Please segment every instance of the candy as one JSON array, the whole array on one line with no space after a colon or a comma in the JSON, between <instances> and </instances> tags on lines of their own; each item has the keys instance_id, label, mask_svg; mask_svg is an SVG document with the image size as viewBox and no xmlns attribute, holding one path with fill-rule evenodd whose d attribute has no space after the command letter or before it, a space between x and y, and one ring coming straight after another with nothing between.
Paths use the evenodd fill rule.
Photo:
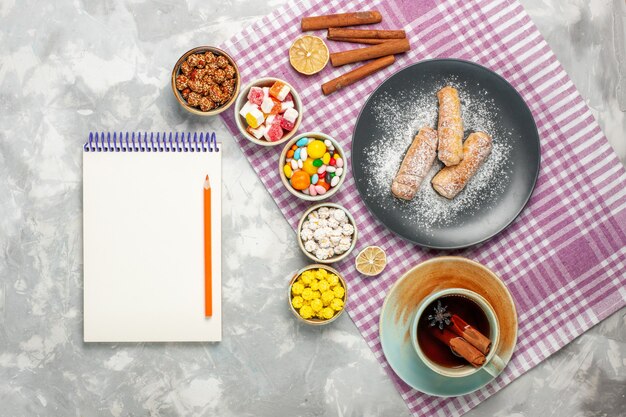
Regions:
<instances>
[{"instance_id":1,"label":"candy","mask_svg":"<svg viewBox=\"0 0 626 417\"><path fill-rule=\"evenodd\" d=\"M311 182L312 184L316 184L317 183L319 179L318 174L313 174L315 175L311 176Z\"/></svg>"},{"instance_id":2,"label":"candy","mask_svg":"<svg viewBox=\"0 0 626 417\"><path fill-rule=\"evenodd\" d=\"M268 97L269 97L269 92L270 88L268 87L262 87L263 97L263 98ZM260 106L260 103L259 104Z\"/></svg>"},{"instance_id":3,"label":"candy","mask_svg":"<svg viewBox=\"0 0 626 417\"><path fill-rule=\"evenodd\" d=\"M299 161L298 159L298 166L301 170L303 167L303 162L301 158Z\"/></svg>"},{"instance_id":4,"label":"candy","mask_svg":"<svg viewBox=\"0 0 626 417\"><path fill-rule=\"evenodd\" d=\"M328 149L329 148L332 147L332 143L329 139L325 139L324 142L324 143Z\"/></svg>"},{"instance_id":5,"label":"candy","mask_svg":"<svg viewBox=\"0 0 626 417\"><path fill-rule=\"evenodd\" d=\"M292 294L297 295L303 294L302 293L304 289L304 285L300 283L297 282L292 285Z\"/></svg>"},{"instance_id":6,"label":"candy","mask_svg":"<svg viewBox=\"0 0 626 417\"><path fill-rule=\"evenodd\" d=\"M312 299L313 297L313 290L312 290L309 288L304 288L304 285L303 288L301 295L303 299L307 301ZM331 295L332 293L334 298L334 293L331 292ZM295 286L298 283L294 283Z\"/></svg>"},{"instance_id":7,"label":"candy","mask_svg":"<svg viewBox=\"0 0 626 417\"><path fill-rule=\"evenodd\" d=\"M343 308L344 304L343 300L342 300L339 298L335 298L331 301L330 305L330 309L331 308L335 311L339 311Z\"/></svg>"},{"instance_id":8,"label":"candy","mask_svg":"<svg viewBox=\"0 0 626 417\"><path fill-rule=\"evenodd\" d=\"M334 166L336 166L336 159L332 158L330 158L329 163L329 165Z\"/></svg>"},{"instance_id":9,"label":"candy","mask_svg":"<svg viewBox=\"0 0 626 417\"><path fill-rule=\"evenodd\" d=\"M342 177L343 172L343 168L337 168L335 172L336 175L340 177L341 175Z\"/></svg>"},{"instance_id":10,"label":"candy","mask_svg":"<svg viewBox=\"0 0 626 417\"><path fill-rule=\"evenodd\" d=\"M333 288L338 285L339 281L338 277L336 275L332 274L326 278L327 281ZM335 211L344 211L342 210L338 210L338 209Z\"/></svg>"},{"instance_id":11,"label":"candy","mask_svg":"<svg viewBox=\"0 0 626 417\"><path fill-rule=\"evenodd\" d=\"M324 279L319 282L319 290L322 292L328 291L330 287L330 285L327 280Z\"/></svg>"},{"instance_id":12,"label":"candy","mask_svg":"<svg viewBox=\"0 0 626 417\"><path fill-rule=\"evenodd\" d=\"M258 87L251 87L251 88L248 94L247 99L253 104L260 106L263 100L264 95L263 90L262 88Z\"/></svg>"},{"instance_id":13,"label":"candy","mask_svg":"<svg viewBox=\"0 0 626 417\"><path fill-rule=\"evenodd\" d=\"M306 271L304 271L299 278L300 281L305 285L309 286L314 279L315 279L314 274L312 271L308 270Z\"/></svg>"},{"instance_id":14,"label":"candy","mask_svg":"<svg viewBox=\"0 0 626 417\"><path fill-rule=\"evenodd\" d=\"M259 127L264 121L264 116L262 112L258 109L256 108L251 108L245 117L247 122L249 126L255 129Z\"/></svg>"},{"instance_id":15,"label":"candy","mask_svg":"<svg viewBox=\"0 0 626 417\"><path fill-rule=\"evenodd\" d=\"M293 158L294 154L294 150L290 149L291 150L288 150L286 154L286 158Z\"/></svg>"},{"instance_id":16,"label":"candy","mask_svg":"<svg viewBox=\"0 0 626 417\"><path fill-rule=\"evenodd\" d=\"M321 167L323 165L323 161L320 159L316 159L313 161L313 165L316 167Z\"/></svg>"},{"instance_id":17,"label":"candy","mask_svg":"<svg viewBox=\"0 0 626 417\"><path fill-rule=\"evenodd\" d=\"M290 162L291 166L293 171L296 171L298 169L298 165L297 160L293 159Z\"/></svg>"},{"instance_id":18,"label":"candy","mask_svg":"<svg viewBox=\"0 0 626 417\"><path fill-rule=\"evenodd\" d=\"M322 157L325 153L326 151L326 147L322 141L320 140L312 140L307 146L308 154L309 154L311 158L318 159ZM288 115L288 112L286 112L284 116L286 119ZM330 154L329 157L330 159Z\"/></svg>"},{"instance_id":19,"label":"candy","mask_svg":"<svg viewBox=\"0 0 626 417\"><path fill-rule=\"evenodd\" d=\"M334 173L336 170L336 168L332 166L328 166L326 169L327 172L330 173Z\"/></svg>"},{"instance_id":20,"label":"candy","mask_svg":"<svg viewBox=\"0 0 626 417\"><path fill-rule=\"evenodd\" d=\"M330 185L332 186L330 187L336 187L339 182L340 178L341 177L335 176L334 176L331 181Z\"/></svg>"},{"instance_id":21,"label":"candy","mask_svg":"<svg viewBox=\"0 0 626 417\"><path fill-rule=\"evenodd\" d=\"M311 307L306 305L305 305L301 307L299 311L300 316L305 319L308 319L312 317L314 313Z\"/></svg>"},{"instance_id":22,"label":"candy","mask_svg":"<svg viewBox=\"0 0 626 417\"><path fill-rule=\"evenodd\" d=\"M309 187L309 195L314 196L318 195L314 185L312 183ZM308 252L313 252L311 251L310 251Z\"/></svg>"},{"instance_id":23,"label":"candy","mask_svg":"<svg viewBox=\"0 0 626 417\"><path fill-rule=\"evenodd\" d=\"M329 164L329 163L331 159L330 153L327 152L323 154L322 158L322 162L325 164Z\"/></svg>"},{"instance_id":24,"label":"candy","mask_svg":"<svg viewBox=\"0 0 626 417\"><path fill-rule=\"evenodd\" d=\"M250 133L252 135L257 139L258 139L262 138L265 132L265 127L264 125L260 125L257 129L253 129L252 127L248 126L246 129L246 131Z\"/></svg>"},{"instance_id":25,"label":"candy","mask_svg":"<svg viewBox=\"0 0 626 417\"><path fill-rule=\"evenodd\" d=\"M322 195L326 193L326 188L320 185L316 185L315 188L316 192L320 195Z\"/></svg>"},{"instance_id":26,"label":"candy","mask_svg":"<svg viewBox=\"0 0 626 417\"><path fill-rule=\"evenodd\" d=\"M328 306L330 303L335 297L335 295L333 291L328 290L321 293L321 300L324 306ZM304 296L302 297L305 299L306 299Z\"/></svg>"},{"instance_id":27,"label":"candy","mask_svg":"<svg viewBox=\"0 0 626 417\"><path fill-rule=\"evenodd\" d=\"M280 81L276 81L269 90L269 95L274 97L281 101L285 100L287 96L290 92L290 88L287 85Z\"/></svg>"},{"instance_id":28,"label":"candy","mask_svg":"<svg viewBox=\"0 0 626 417\"><path fill-rule=\"evenodd\" d=\"M293 130L294 126L294 123L292 123L282 118L281 121L280 126L284 129L288 131L289 131Z\"/></svg>"},{"instance_id":29,"label":"candy","mask_svg":"<svg viewBox=\"0 0 626 417\"><path fill-rule=\"evenodd\" d=\"M304 137L295 142L297 147L302 147L307 145L308 143L308 138ZM284 114L283 117L284 119Z\"/></svg>"},{"instance_id":30,"label":"candy","mask_svg":"<svg viewBox=\"0 0 626 417\"><path fill-rule=\"evenodd\" d=\"M281 103L281 107L280 112L283 113L287 110L289 109L293 109L294 107L294 102L292 101L285 101Z\"/></svg>"},{"instance_id":31,"label":"candy","mask_svg":"<svg viewBox=\"0 0 626 417\"><path fill-rule=\"evenodd\" d=\"M282 103L279 101L273 98L272 97L273 106L270 112L270 114L278 114L282 112Z\"/></svg>"},{"instance_id":32,"label":"candy","mask_svg":"<svg viewBox=\"0 0 626 417\"><path fill-rule=\"evenodd\" d=\"M323 187L327 192L330 188L330 184L323 180L319 180L318 183L317 185L316 183L316 187L319 186Z\"/></svg>"},{"instance_id":33,"label":"candy","mask_svg":"<svg viewBox=\"0 0 626 417\"><path fill-rule=\"evenodd\" d=\"M265 97L267 98L264 98L260 106L261 111L264 113L269 114L272 110L274 106L274 101L269 97Z\"/></svg>"},{"instance_id":34,"label":"candy","mask_svg":"<svg viewBox=\"0 0 626 417\"><path fill-rule=\"evenodd\" d=\"M343 298L345 292L344 288L339 285L333 287L333 292L336 298Z\"/></svg>"},{"instance_id":35,"label":"candy","mask_svg":"<svg viewBox=\"0 0 626 417\"><path fill-rule=\"evenodd\" d=\"M257 106L251 102L249 101L247 101L242 107L242 108L239 113L241 116L245 118L247 113L253 108L257 108Z\"/></svg>"},{"instance_id":36,"label":"candy","mask_svg":"<svg viewBox=\"0 0 626 417\"><path fill-rule=\"evenodd\" d=\"M328 307L327 307L322 310L322 315L324 319L329 319L333 317L335 313L332 308Z\"/></svg>"},{"instance_id":37,"label":"candy","mask_svg":"<svg viewBox=\"0 0 626 417\"><path fill-rule=\"evenodd\" d=\"M290 165L288 164L286 164L283 169L285 176L289 179L292 177L293 173L293 171Z\"/></svg>"},{"instance_id":38,"label":"candy","mask_svg":"<svg viewBox=\"0 0 626 417\"><path fill-rule=\"evenodd\" d=\"M298 159L305 160L307 159L307 148L302 148L300 154L300 158Z\"/></svg>"},{"instance_id":39,"label":"candy","mask_svg":"<svg viewBox=\"0 0 626 417\"><path fill-rule=\"evenodd\" d=\"M317 173L320 175L325 174L326 170L327 167L323 165L321 166L317 169Z\"/></svg>"},{"instance_id":40,"label":"candy","mask_svg":"<svg viewBox=\"0 0 626 417\"><path fill-rule=\"evenodd\" d=\"M294 308L298 309L300 308L304 305L304 301L302 297L300 296L295 296L292 300L292 304ZM321 304L321 299L320 302Z\"/></svg>"},{"instance_id":41,"label":"candy","mask_svg":"<svg viewBox=\"0 0 626 417\"><path fill-rule=\"evenodd\" d=\"M297 148L293 154L294 159L299 160L301 155L301 150L299 147L298 150Z\"/></svg>"},{"instance_id":42,"label":"candy","mask_svg":"<svg viewBox=\"0 0 626 417\"><path fill-rule=\"evenodd\" d=\"M303 166L302 168L305 172L311 176L317 173L318 172L318 168L314 165L314 160L310 158L308 158L303 162Z\"/></svg>"},{"instance_id":43,"label":"candy","mask_svg":"<svg viewBox=\"0 0 626 417\"><path fill-rule=\"evenodd\" d=\"M339 169L340 168L344 166L344 162L342 158L338 157L336 157L336 165Z\"/></svg>"},{"instance_id":44,"label":"candy","mask_svg":"<svg viewBox=\"0 0 626 417\"><path fill-rule=\"evenodd\" d=\"M304 190L308 188L310 184L310 178L305 171L299 170L294 172L290 180L292 187L297 190ZM319 191L316 186L316 190L319 194Z\"/></svg>"},{"instance_id":45,"label":"candy","mask_svg":"<svg viewBox=\"0 0 626 417\"><path fill-rule=\"evenodd\" d=\"M322 299L317 298L312 300L310 305L311 309L315 312L318 312L322 310L323 308L323 302L320 300ZM341 308L338 310L337 310L338 312Z\"/></svg>"},{"instance_id":46,"label":"candy","mask_svg":"<svg viewBox=\"0 0 626 417\"><path fill-rule=\"evenodd\" d=\"M273 142L280 140L283 136L283 130L280 126L279 124L273 124L265 131L264 136L268 141Z\"/></svg>"},{"instance_id":47,"label":"candy","mask_svg":"<svg viewBox=\"0 0 626 417\"><path fill-rule=\"evenodd\" d=\"M299 114L298 111L293 108L289 108L283 113L283 117L288 121L294 124L297 119ZM305 146L303 145L298 145L301 146ZM308 143L308 138L307 141Z\"/></svg>"}]
</instances>

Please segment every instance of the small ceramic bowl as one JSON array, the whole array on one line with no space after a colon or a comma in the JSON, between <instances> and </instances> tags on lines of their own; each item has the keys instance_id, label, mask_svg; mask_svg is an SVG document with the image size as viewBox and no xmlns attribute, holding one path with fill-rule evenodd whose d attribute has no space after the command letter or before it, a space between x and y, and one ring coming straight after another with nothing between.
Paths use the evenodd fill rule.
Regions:
<instances>
[{"instance_id":1,"label":"small ceramic bowl","mask_svg":"<svg viewBox=\"0 0 626 417\"><path fill-rule=\"evenodd\" d=\"M319 326L328 324L336 320L344 312L348 297L348 289L345 281L342 275L335 269L327 265L319 264L312 264L303 268L296 272L290 281L288 289L287 299L290 308L292 312L300 321L313 326ZM292 286L300 275L304 272L312 269L324 269L338 277L340 282L344 289L344 294L343 299L344 303L344 307L333 316L332 318L323 320L316 318L304 319L293 306L291 301L292 299Z\"/></svg>"},{"instance_id":2,"label":"small ceramic bowl","mask_svg":"<svg viewBox=\"0 0 626 417\"><path fill-rule=\"evenodd\" d=\"M234 118L241 134L253 143L263 146L277 146L287 141L294 136L298 129L302 119L303 107L300 97L296 90L287 82L277 78L267 77L258 79L245 86L241 91L236 101L234 108ZM244 117L239 114L242 108L247 101L247 97L249 92L252 87L271 87L276 81L280 81L289 87L294 101L294 107L298 112L298 116L291 131L285 133L280 140L273 142L268 141L263 138L258 139L246 131L247 123Z\"/></svg>"},{"instance_id":3,"label":"small ceramic bowl","mask_svg":"<svg viewBox=\"0 0 626 417\"><path fill-rule=\"evenodd\" d=\"M286 189L297 197L307 201L321 201L329 198L336 194L341 187L345 179L348 165L346 156L342 148L336 140L326 134L319 132L305 132L294 137L286 143L280 156L278 168L281 180ZM293 145L300 139L304 137L318 139L323 141L328 139L332 143L336 150L344 161L344 170L337 185L322 195L311 196L293 188L284 173L284 167L287 153L291 147Z\"/></svg>"},{"instance_id":4,"label":"small ceramic bowl","mask_svg":"<svg viewBox=\"0 0 626 417\"><path fill-rule=\"evenodd\" d=\"M172 71L171 80L172 89L177 100L181 106L191 113L203 116L209 116L216 115L226 110L235 102L240 86L240 76L238 67L233 58L224 51L218 48L210 46L201 46L192 49L183 54L176 63ZM176 87L176 77L181 74L181 65L190 55L195 54L208 52L210 51L219 56L224 56L234 68L236 80L234 92L228 101L224 104L216 108L209 111L202 111L198 108L189 105L180 92Z\"/></svg>"},{"instance_id":5,"label":"small ceramic bowl","mask_svg":"<svg viewBox=\"0 0 626 417\"><path fill-rule=\"evenodd\" d=\"M333 203L320 203L311 207L305 211L300 220L297 231L298 244L303 253L312 260L319 263L330 264L344 259L352 252L356 245L358 234L357 227L354 219L347 209L340 205ZM354 228L354 233L352 236L352 242L349 249L343 253L324 260L318 259L314 254L309 252L305 249L303 240L301 234L303 225L310 213L322 207L325 207L343 210L346 214L348 221Z\"/></svg>"}]
</instances>

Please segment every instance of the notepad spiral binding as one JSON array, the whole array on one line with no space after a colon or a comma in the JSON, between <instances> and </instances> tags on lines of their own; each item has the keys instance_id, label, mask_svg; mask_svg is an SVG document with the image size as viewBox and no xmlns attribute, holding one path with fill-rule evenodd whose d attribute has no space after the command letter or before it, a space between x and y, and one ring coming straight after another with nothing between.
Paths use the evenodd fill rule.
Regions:
<instances>
[{"instance_id":1,"label":"notepad spiral binding","mask_svg":"<svg viewBox=\"0 0 626 417\"><path fill-rule=\"evenodd\" d=\"M84 145L84 151L89 152L219 152L216 136L214 132L198 133L164 133L118 132L90 132L88 141Z\"/></svg>"}]
</instances>

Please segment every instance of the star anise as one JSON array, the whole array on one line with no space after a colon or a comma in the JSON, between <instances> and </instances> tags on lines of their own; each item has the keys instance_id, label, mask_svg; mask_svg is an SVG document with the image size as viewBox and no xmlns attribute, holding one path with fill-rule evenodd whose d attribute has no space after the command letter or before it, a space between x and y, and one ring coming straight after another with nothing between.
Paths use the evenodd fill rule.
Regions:
<instances>
[{"instance_id":1,"label":"star anise","mask_svg":"<svg viewBox=\"0 0 626 417\"><path fill-rule=\"evenodd\" d=\"M426 316L429 322L429 326L432 327L438 326L440 330L443 330L444 326L452 324L450 320L452 314L446 311L447 306L442 306L441 300L437 300L437 305L434 309L434 314Z\"/></svg>"}]
</instances>

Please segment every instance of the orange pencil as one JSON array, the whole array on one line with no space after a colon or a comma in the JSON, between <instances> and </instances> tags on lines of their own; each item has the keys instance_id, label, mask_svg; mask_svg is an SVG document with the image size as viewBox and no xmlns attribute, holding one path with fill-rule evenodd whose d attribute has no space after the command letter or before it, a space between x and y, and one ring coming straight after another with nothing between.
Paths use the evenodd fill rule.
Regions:
<instances>
[{"instance_id":1,"label":"orange pencil","mask_svg":"<svg viewBox=\"0 0 626 417\"><path fill-rule=\"evenodd\" d=\"M211 238L211 190L208 174L205 179L204 186L204 224L205 258L205 317L209 317L212 316L212 261Z\"/></svg>"}]
</instances>

